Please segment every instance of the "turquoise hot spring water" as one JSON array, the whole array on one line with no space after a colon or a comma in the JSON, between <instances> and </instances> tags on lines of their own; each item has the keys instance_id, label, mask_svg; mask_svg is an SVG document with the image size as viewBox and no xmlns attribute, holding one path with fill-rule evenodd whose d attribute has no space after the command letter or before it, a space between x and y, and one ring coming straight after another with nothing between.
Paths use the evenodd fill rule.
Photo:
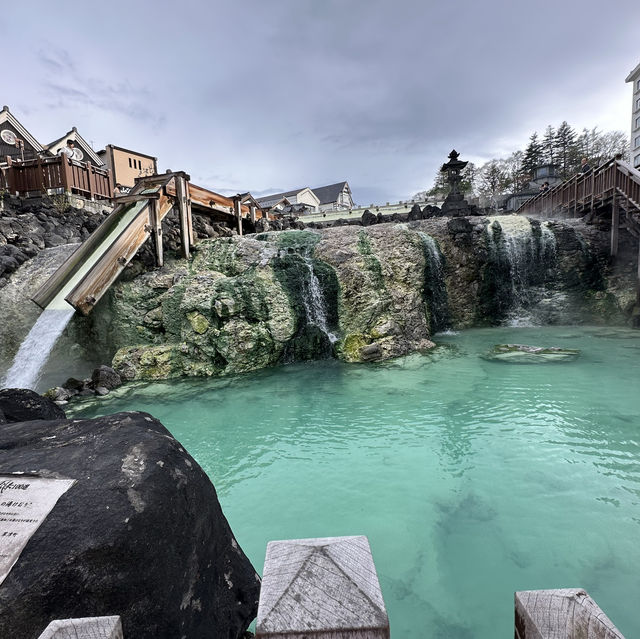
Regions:
<instances>
[{"instance_id":1,"label":"turquoise hot spring water","mask_svg":"<svg viewBox=\"0 0 640 639\"><path fill-rule=\"evenodd\" d=\"M517 590L584 586L626 637L640 637L640 333L625 329L555 327L478 329L437 337L437 350L381 364L347 365L331 360L290 365L233 378L132 385L118 395L73 408L75 416L91 416L121 410L146 410L164 423L210 475L236 537L258 571L262 571L266 542L275 539L361 534L369 537L395 639L413 637L494 639L513 636L513 593ZM521 365L488 361L481 357L493 344L510 342L581 349L581 356L574 362Z\"/></svg>"}]
</instances>

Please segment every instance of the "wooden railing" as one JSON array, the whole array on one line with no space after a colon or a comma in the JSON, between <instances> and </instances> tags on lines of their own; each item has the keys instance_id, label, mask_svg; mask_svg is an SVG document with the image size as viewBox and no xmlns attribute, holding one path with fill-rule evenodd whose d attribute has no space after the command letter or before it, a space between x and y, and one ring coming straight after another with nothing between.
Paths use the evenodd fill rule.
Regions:
<instances>
[{"instance_id":1,"label":"wooden railing","mask_svg":"<svg viewBox=\"0 0 640 639\"><path fill-rule=\"evenodd\" d=\"M36 192L47 192L60 190L77 194L90 199L100 198L109 199L113 197L113 186L111 172L107 169L95 167L87 162L80 162L64 155L48 158L40 158L18 162L7 156L6 161L8 166L4 170L6 183L10 193L21 196Z\"/></svg>"},{"instance_id":2,"label":"wooden railing","mask_svg":"<svg viewBox=\"0 0 640 639\"><path fill-rule=\"evenodd\" d=\"M591 172L578 174L547 191L540 193L523 203L516 212L523 215L538 215L548 217L559 214L575 217L583 215L606 203L616 195L620 195L634 208L640 211L640 172L626 163L613 158Z\"/></svg>"}]
</instances>

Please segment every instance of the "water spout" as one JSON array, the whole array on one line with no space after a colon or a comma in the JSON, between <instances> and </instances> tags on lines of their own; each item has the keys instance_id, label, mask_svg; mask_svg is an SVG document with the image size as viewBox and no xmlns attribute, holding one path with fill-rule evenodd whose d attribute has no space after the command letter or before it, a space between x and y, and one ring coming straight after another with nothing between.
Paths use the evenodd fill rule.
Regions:
<instances>
[{"instance_id":1,"label":"water spout","mask_svg":"<svg viewBox=\"0 0 640 639\"><path fill-rule=\"evenodd\" d=\"M308 271L308 281L305 277L304 284L304 288L303 303L305 308L307 323L317 327L326 335L332 345L338 340L338 337L329 331L326 310L326 304L319 281L313 267L313 260L306 255L303 259Z\"/></svg>"},{"instance_id":2,"label":"water spout","mask_svg":"<svg viewBox=\"0 0 640 639\"><path fill-rule=\"evenodd\" d=\"M34 325L22 343L1 386L9 388L25 388L35 390L42 373L43 368L58 338L62 333L76 310L66 304L66 308L49 307L43 311Z\"/></svg>"}]
</instances>

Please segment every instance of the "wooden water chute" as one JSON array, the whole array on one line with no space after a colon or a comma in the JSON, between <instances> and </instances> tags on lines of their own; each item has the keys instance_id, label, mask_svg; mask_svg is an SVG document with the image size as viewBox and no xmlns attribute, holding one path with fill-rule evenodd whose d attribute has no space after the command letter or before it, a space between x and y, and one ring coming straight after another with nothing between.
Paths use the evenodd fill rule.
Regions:
<instances>
[{"instance_id":1,"label":"wooden water chute","mask_svg":"<svg viewBox=\"0 0 640 639\"><path fill-rule=\"evenodd\" d=\"M66 302L85 315L89 313L145 242L153 235L156 260L158 267L163 265L162 221L174 207L177 211L180 222L182 255L188 258L195 241L193 229L191 206L195 203L208 211L215 211L226 216L228 221L235 217L233 200L189 183L189 176L183 172L169 173L139 178L130 193L116 199L116 208L91 235L63 264L32 298L35 303L44 308L53 303L60 304ZM249 216L249 207L240 207L240 215Z\"/></svg>"}]
</instances>

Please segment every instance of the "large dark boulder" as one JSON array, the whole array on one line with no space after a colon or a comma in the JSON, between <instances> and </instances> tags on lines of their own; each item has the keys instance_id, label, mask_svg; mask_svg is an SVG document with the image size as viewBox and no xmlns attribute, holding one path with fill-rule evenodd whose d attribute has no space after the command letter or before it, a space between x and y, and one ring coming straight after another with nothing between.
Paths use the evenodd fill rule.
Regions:
<instances>
[{"instance_id":1,"label":"large dark boulder","mask_svg":"<svg viewBox=\"0 0 640 639\"><path fill-rule=\"evenodd\" d=\"M23 389L8 388L0 390L0 416L3 416L5 423L21 422L35 420L45 420L64 419L65 415L64 411L52 401L31 390Z\"/></svg>"},{"instance_id":2,"label":"large dark boulder","mask_svg":"<svg viewBox=\"0 0 640 639\"><path fill-rule=\"evenodd\" d=\"M368 208L363 213L360 220L362 226L370 226L376 224L378 221L376 215L372 213Z\"/></svg>"},{"instance_id":3,"label":"large dark boulder","mask_svg":"<svg viewBox=\"0 0 640 639\"><path fill-rule=\"evenodd\" d=\"M15 566L0 588L0 637L35 639L52 619L112 615L121 615L125 637L164 639L239 638L256 614L260 580L235 540L219 504L214 487L200 467L160 423L147 414L133 412L85 420L35 421L2 425L0 429L0 472L37 471L43 476L73 478L78 482L63 496L27 544Z\"/></svg>"}]
</instances>

